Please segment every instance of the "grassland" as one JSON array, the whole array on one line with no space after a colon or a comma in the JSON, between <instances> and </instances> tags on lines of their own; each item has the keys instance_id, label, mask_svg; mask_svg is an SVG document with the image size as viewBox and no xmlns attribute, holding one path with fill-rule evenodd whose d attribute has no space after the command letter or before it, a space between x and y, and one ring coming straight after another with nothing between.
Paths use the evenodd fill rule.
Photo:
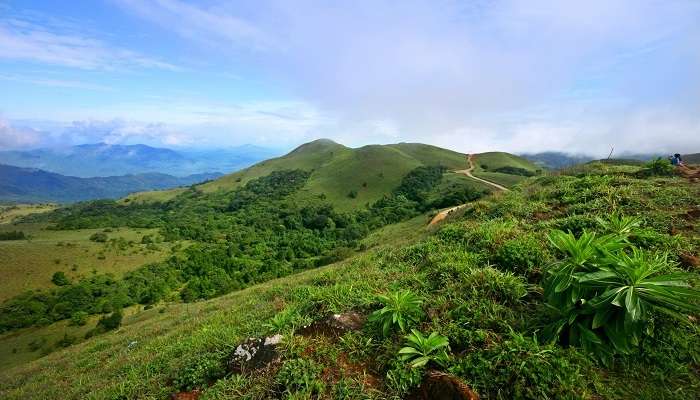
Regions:
<instances>
[{"instance_id":1,"label":"grassland","mask_svg":"<svg viewBox=\"0 0 700 400\"><path fill-rule=\"evenodd\" d=\"M53 204L17 204L15 205L0 205L0 224L7 224L11 223L17 219L31 214L47 212L54 210L57 206Z\"/></svg>"},{"instance_id":2,"label":"grassland","mask_svg":"<svg viewBox=\"0 0 700 400\"><path fill-rule=\"evenodd\" d=\"M378 200L396 187L407 173L418 166L443 165L449 170L465 169L467 165L466 155L461 153L423 144L411 143L403 143L388 145L370 145L355 149L349 148L328 140L322 139L303 145L286 155L259 163L251 167L198 186L204 192L235 189L244 185L253 179L268 175L273 171L299 169L312 172L311 177L306 185L297 195L297 199L304 202L313 201L321 196L341 211L348 211ZM492 164L494 168L501 166L514 166L534 170L534 165L519 157L504 153L484 153L476 159ZM182 193L183 189L137 193L125 198L122 202L144 202L167 201ZM520 181L521 177L503 174L493 176L498 182L510 186Z\"/></svg>"},{"instance_id":3,"label":"grassland","mask_svg":"<svg viewBox=\"0 0 700 400\"><path fill-rule=\"evenodd\" d=\"M5 231L21 230L30 236L29 240L0 241L0 268L3 278L0 282L0 302L27 290L50 288L54 286L50 280L55 272L62 271L73 281L97 273L110 273L119 276L144 264L162 260L169 254L171 243L163 243L148 247L140 244L143 235L156 235L158 230L118 228L106 234L114 242L98 243L88 240L92 234L103 230L93 229L66 231L47 230L43 224L0 224L0 232ZM121 248L115 241L122 242Z\"/></svg>"},{"instance_id":4,"label":"grassland","mask_svg":"<svg viewBox=\"0 0 700 400\"><path fill-rule=\"evenodd\" d=\"M379 308L376 295L404 289L421 296L424 316L412 326L425 333L436 331L450 340L450 357L443 366L432 366L457 376L487 399L532 398L632 399L643 398L685 399L700 397L700 379L695 368L700 346L697 323L679 324L659 315L654 318L654 336L645 336L633 354L616 356L613 365L603 365L580 348L538 342L541 325L547 317L540 277L559 256L544 236L553 229L598 231L596 217L607 218L612 211L642 217L641 232L631 240L645 250L666 252L674 263L683 254L697 254L700 249L700 230L694 212L700 188L680 178L639 179L611 168L581 176L554 176L528 179L509 193L502 193L475 203L432 233L425 229L428 215L382 229L362 241L369 250L342 262L271 281L207 301L190 304L164 304L129 315L118 330L0 372L0 397L10 399L42 398L143 399L167 398L172 393L197 387L203 390L202 399L314 398L403 399L422 381L424 369L408 367L396 354L405 341L399 332L384 337L373 323L335 338L319 333L302 334L296 322L321 321L330 314L353 311L366 315ZM282 361L266 369L244 374L228 373L225 366L237 344L250 337L260 337L277 333L284 335L278 351ZM320 371L298 370L304 381L315 385L312 393L278 375L281 367L299 360L321 367Z\"/></svg>"}]
</instances>

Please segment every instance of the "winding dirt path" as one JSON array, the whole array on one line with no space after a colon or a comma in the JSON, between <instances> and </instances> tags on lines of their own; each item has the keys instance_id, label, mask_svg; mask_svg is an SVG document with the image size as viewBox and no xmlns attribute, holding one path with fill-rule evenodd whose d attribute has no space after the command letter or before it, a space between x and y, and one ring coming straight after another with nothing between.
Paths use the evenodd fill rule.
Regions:
<instances>
[{"instance_id":1,"label":"winding dirt path","mask_svg":"<svg viewBox=\"0 0 700 400\"><path fill-rule=\"evenodd\" d=\"M473 160L473 154L469 154L467 159L469 165L468 169L455 171L453 172L463 174L470 178L483 183L491 186L500 191L509 191L509 189L503 186L493 182L480 178L473 176L472 172L475 167ZM461 205L455 206L441 211L430 221L429 226L436 224L443 220L452 212L460 209L467 206L469 204L463 204Z\"/></svg>"}]
</instances>

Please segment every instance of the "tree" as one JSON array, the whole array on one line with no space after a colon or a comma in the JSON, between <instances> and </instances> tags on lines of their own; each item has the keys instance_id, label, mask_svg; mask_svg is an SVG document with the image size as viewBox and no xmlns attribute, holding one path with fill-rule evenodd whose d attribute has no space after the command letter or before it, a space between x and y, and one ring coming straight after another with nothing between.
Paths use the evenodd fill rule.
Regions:
<instances>
[{"instance_id":1,"label":"tree","mask_svg":"<svg viewBox=\"0 0 700 400\"><path fill-rule=\"evenodd\" d=\"M102 243L106 242L108 238L107 234L101 232L97 232L90 236L89 240L100 243Z\"/></svg>"},{"instance_id":2,"label":"tree","mask_svg":"<svg viewBox=\"0 0 700 400\"><path fill-rule=\"evenodd\" d=\"M106 317L101 318L98 322L97 327L107 331L113 330L118 328L121 324L123 317L122 310L117 310L110 315Z\"/></svg>"},{"instance_id":3,"label":"tree","mask_svg":"<svg viewBox=\"0 0 700 400\"><path fill-rule=\"evenodd\" d=\"M64 272L60 271L54 273L51 280L55 285L60 286L65 286L70 284L70 280L67 277Z\"/></svg>"}]
</instances>

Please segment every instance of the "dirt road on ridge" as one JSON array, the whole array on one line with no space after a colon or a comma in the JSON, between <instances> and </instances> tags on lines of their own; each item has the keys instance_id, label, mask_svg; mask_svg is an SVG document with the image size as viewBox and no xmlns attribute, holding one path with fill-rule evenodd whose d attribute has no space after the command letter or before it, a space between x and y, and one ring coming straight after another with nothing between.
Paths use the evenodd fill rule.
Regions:
<instances>
[{"instance_id":1,"label":"dirt road on ridge","mask_svg":"<svg viewBox=\"0 0 700 400\"><path fill-rule=\"evenodd\" d=\"M453 172L463 174L470 178L483 183L491 186L501 191L510 191L506 187L490 181L480 178L473 176L472 171L474 170L475 166L473 162L473 154L468 154L468 161L469 165L468 169L455 171ZM430 221L429 226L433 225L445 219L450 213L454 211L463 208L468 204L463 204L458 206L452 207L441 211Z\"/></svg>"}]
</instances>

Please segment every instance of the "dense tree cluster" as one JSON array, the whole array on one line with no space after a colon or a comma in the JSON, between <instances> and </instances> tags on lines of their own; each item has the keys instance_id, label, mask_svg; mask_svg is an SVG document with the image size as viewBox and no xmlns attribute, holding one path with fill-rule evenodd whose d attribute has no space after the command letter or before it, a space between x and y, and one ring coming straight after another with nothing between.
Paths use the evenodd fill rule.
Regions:
<instances>
[{"instance_id":1,"label":"dense tree cluster","mask_svg":"<svg viewBox=\"0 0 700 400\"><path fill-rule=\"evenodd\" d=\"M299 170L279 171L251 181L241 188L230 191L223 190L207 193L192 187L169 202L125 205L108 201L84 203L60 210L49 216L58 229L105 228L116 226L158 227L165 241L185 239L194 243L163 262L144 266L117 279L109 275L97 275L72 284L59 278L61 286L50 291L29 292L11 299L0 306L0 332L70 318L79 313L95 314L112 312L133 304L152 304L170 296L177 296L187 302L213 297L301 270L331 263L349 256L363 237L376 228L416 216L428 206L427 195L440 181L444 167L420 167L407 175L395 191L365 209L350 213L341 213L321 199L300 204L290 196L304 185L311 173Z\"/></svg>"}]
</instances>

